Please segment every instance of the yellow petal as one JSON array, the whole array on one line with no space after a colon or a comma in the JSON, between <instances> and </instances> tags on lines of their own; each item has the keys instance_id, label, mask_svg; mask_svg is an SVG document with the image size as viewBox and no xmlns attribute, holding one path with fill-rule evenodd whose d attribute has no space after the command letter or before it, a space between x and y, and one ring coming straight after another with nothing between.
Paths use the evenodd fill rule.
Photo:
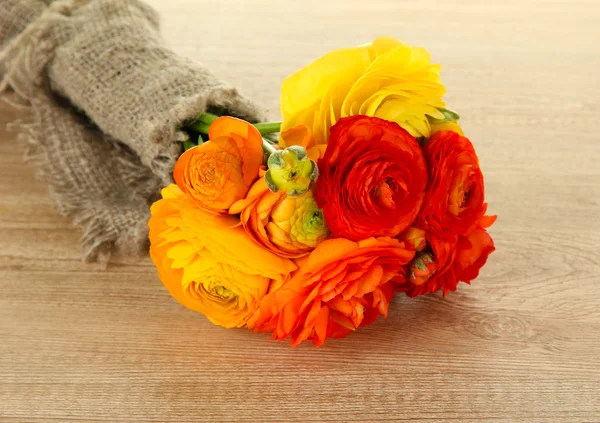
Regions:
<instances>
[{"instance_id":1,"label":"yellow petal","mask_svg":"<svg viewBox=\"0 0 600 423\"><path fill-rule=\"evenodd\" d=\"M461 135L462 136L464 136L464 133L459 123L455 122L447 122L443 123L431 124L431 135L432 135L436 132L444 130L449 130L457 133Z\"/></svg>"},{"instance_id":2,"label":"yellow petal","mask_svg":"<svg viewBox=\"0 0 600 423\"><path fill-rule=\"evenodd\" d=\"M283 81L280 102L283 119L282 132L300 124L306 124L309 128L313 128L315 119L321 116L320 109L322 99L327 96L334 105L342 103L348 90L367 68L371 62L370 51L370 46L364 46L353 48L343 48L331 52L290 76ZM314 133L318 144L327 142L322 133ZM324 115L330 115L330 107L327 103Z\"/></svg>"}]
</instances>

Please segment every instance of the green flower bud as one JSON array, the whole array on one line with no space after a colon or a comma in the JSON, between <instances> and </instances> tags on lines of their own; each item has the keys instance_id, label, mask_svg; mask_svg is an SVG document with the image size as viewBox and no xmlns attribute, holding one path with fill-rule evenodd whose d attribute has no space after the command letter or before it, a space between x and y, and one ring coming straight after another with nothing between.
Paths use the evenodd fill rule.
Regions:
<instances>
[{"instance_id":1,"label":"green flower bud","mask_svg":"<svg viewBox=\"0 0 600 423\"><path fill-rule=\"evenodd\" d=\"M307 192L311 183L316 181L318 177L318 168L315 162L309 159L305 148L298 146L291 146L283 150L279 150L271 154L267 162L268 170L265 175L265 181L269 189L274 192L281 190L285 192L288 196L300 196Z\"/></svg>"}]
</instances>

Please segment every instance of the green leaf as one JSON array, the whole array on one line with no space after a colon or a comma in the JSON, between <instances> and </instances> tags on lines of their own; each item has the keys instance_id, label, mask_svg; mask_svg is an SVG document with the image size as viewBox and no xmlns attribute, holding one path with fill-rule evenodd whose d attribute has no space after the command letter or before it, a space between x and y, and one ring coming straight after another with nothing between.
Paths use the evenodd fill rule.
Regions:
<instances>
[{"instance_id":1,"label":"green leaf","mask_svg":"<svg viewBox=\"0 0 600 423\"><path fill-rule=\"evenodd\" d=\"M184 149L185 151L189 150L189 149L197 146L198 145L193 142L194 141L188 140L183 143Z\"/></svg>"},{"instance_id":2,"label":"green leaf","mask_svg":"<svg viewBox=\"0 0 600 423\"><path fill-rule=\"evenodd\" d=\"M442 109L437 109L444 115L444 119L436 119L428 115L428 119L430 123L435 124L450 122L457 122L460 118L460 116L455 112L451 110L444 108L440 108Z\"/></svg>"},{"instance_id":3,"label":"green leaf","mask_svg":"<svg viewBox=\"0 0 600 423\"><path fill-rule=\"evenodd\" d=\"M198 135L198 140L197 144L200 145L201 145L205 142L201 134Z\"/></svg>"}]
</instances>

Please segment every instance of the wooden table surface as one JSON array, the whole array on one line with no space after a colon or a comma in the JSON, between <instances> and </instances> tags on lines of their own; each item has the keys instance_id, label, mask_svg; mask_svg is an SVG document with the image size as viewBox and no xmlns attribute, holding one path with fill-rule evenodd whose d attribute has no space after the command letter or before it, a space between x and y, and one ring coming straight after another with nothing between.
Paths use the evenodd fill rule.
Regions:
<instances>
[{"instance_id":1,"label":"wooden table surface","mask_svg":"<svg viewBox=\"0 0 600 423\"><path fill-rule=\"evenodd\" d=\"M44 183L36 181L33 169L21 162L24 149L10 133L0 131L0 422L368 422L391 421L432 422L600 422L600 28L600 3L596 0L495 1L471 0L360 0L242 1L152 0L163 15L164 36L176 51L202 61L270 110L271 117L278 118L278 89L282 78L330 49L367 42L383 33L429 49L436 61L443 64L448 104L462 114L464 128L476 146L484 170L490 211L500 217L491 231L498 247L477 281L444 298L439 294L413 300L396 298L389 317L342 340L331 340L319 350L307 344L295 349L244 330L227 330L211 325L202 315L186 310L169 297L149 260L113 263L106 271L80 261L79 231L55 211ZM0 126L16 115L2 108Z\"/></svg>"}]
</instances>

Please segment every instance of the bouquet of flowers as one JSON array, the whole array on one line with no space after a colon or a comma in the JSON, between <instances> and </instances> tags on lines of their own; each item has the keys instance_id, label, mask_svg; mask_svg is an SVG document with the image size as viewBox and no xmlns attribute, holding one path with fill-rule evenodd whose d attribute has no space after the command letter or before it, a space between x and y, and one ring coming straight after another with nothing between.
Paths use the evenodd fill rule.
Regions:
<instances>
[{"instance_id":1,"label":"bouquet of flowers","mask_svg":"<svg viewBox=\"0 0 600 423\"><path fill-rule=\"evenodd\" d=\"M280 100L283 122L253 124L215 111L201 115L184 128L198 143L188 142L172 173L176 183L163 189L162 198L151 206L150 252L162 282L176 300L190 309L201 312L214 324L272 333L274 340L290 339L293 346L310 339L318 347L329 337L340 338L388 313L389 304L396 291L413 297L438 291L455 291L459 280L470 284L496 247L486 229L494 223L496 216L486 216L483 177L474 147L462 132L457 114L445 107L439 65L431 64L428 51L382 36L368 45L333 51L284 80Z\"/></svg>"}]
</instances>

